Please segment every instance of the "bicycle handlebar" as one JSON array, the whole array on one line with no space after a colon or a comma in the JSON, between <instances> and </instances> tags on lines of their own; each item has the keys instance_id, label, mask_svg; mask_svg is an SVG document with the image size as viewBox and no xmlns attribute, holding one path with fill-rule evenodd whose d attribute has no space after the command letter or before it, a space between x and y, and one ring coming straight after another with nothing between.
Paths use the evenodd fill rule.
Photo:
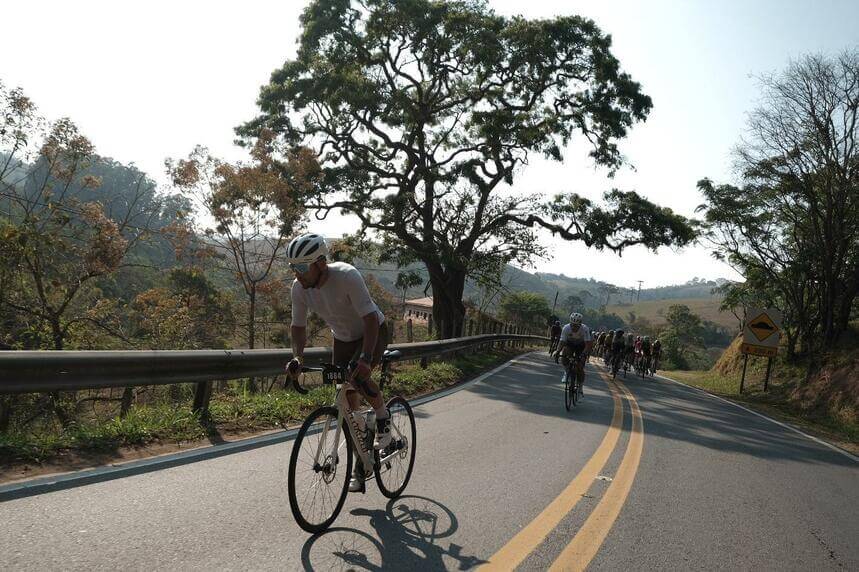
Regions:
<instances>
[{"instance_id":1,"label":"bicycle handlebar","mask_svg":"<svg viewBox=\"0 0 859 572\"><path fill-rule=\"evenodd\" d=\"M328 384L346 383L348 374L357 367L357 362L352 360L346 368L331 364L325 364L320 367L311 367L302 365L300 369L300 373L322 372L323 381L323 385ZM379 394L370 388L366 380L358 379L353 380L365 394L370 397L375 397ZM309 390L303 387L298 380L298 374L292 378L292 385L295 390L302 395L309 393Z\"/></svg>"}]
</instances>

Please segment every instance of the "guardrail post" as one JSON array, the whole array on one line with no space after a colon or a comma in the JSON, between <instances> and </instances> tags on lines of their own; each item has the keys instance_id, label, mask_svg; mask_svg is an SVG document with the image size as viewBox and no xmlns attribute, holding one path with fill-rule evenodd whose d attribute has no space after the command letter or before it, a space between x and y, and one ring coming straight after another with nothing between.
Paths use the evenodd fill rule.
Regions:
<instances>
[{"instance_id":1,"label":"guardrail post","mask_svg":"<svg viewBox=\"0 0 859 572\"><path fill-rule=\"evenodd\" d=\"M478 319L476 326L476 335L482 335L485 331L485 323L482 317ZM475 353L482 352L484 348L484 344L480 344L475 347Z\"/></svg>"},{"instance_id":2,"label":"guardrail post","mask_svg":"<svg viewBox=\"0 0 859 572\"><path fill-rule=\"evenodd\" d=\"M11 416L12 400L11 396L0 396L0 432L4 432L8 430L9 423Z\"/></svg>"},{"instance_id":3,"label":"guardrail post","mask_svg":"<svg viewBox=\"0 0 859 572\"><path fill-rule=\"evenodd\" d=\"M414 342L413 331L413 325L412 320L411 318L407 320L406 325L407 342L410 343Z\"/></svg>"},{"instance_id":4,"label":"guardrail post","mask_svg":"<svg viewBox=\"0 0 859 572\"><path fill-rule=\"evenodd\" d=\"M469 319L467 322L467 335L470 337L475 334L475 323L473 319ZM468 353L472 354L476 353L476 347L472 347L468 349Z\"/></svg>"},{"instance_id":5,"label":"guardrail post","mask_svg":"<svg viewBox=\"0 0 859 572\"><path fill-rule=\"evenodd\" d=\"M200 382L196 384L193 406L193 411L200 414L202 416L206 416L208 413L208 409L211 397L212 389L212 381Z\"/></svg>"}]
</instances>

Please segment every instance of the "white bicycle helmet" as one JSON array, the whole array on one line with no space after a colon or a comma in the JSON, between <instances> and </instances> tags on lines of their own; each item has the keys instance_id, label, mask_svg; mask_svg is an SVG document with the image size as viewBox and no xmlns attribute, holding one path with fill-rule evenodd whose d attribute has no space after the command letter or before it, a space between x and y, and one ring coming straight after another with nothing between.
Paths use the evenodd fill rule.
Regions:
<instances>
[{"instance_id":1,"label":"white bicycle helmet","mask_svg":"<svg viewBox=\"0 0 859 572\"><path fill-rule=\"evenodd\" d=\"M300 235L293 239L286 248L286 256L288 264L311 264L321 257L329 255L329 248L324 238L320 235L307 233Z\"/></svg>"},{"instance_id":2,"label":"white bicycle helmet","mask_svg":"<svg viewBox=\"0 0 859 572\"><path fill-rule=\"evenodd\" d=\"M576 312L572 312L574 313L571 313L569 319L571 324L582 324L583 318L582 314Z\"/></svg>"}]
</instances>

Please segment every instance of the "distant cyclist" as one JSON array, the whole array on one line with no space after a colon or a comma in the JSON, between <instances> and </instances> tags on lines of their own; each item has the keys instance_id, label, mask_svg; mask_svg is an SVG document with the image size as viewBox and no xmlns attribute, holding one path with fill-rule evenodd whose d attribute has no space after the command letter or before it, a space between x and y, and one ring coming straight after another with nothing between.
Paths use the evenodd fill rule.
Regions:
<instances>
[{"instance_id":1,"label":"distant cyclist","mask_svg":"<svg viewBox=\"0 0 859 572\"><path fill-rule=\"evenodd\" d=\"M624 331L621 329L615 330L611 348L611 370L614 375L622 364L622 361L624 357L625 349Z\"/></svg>"},{"instance_id":2,"label":"distant cyclist","mask_svg":"<svg viewBox=\"0 0 859 572\"><path fill-rule=\"evenodd\" d=\"M643 367L645 375L650 373L650 369L652 365L652 350L651 341L649 336L645 336L642 342L641 348L642 348L643 363Z\"/></svg>"},{"instance_id":3,"label":"distant cyclist","mask_svg":"<svg viewBox=\"0 0 859 572\"><path fill-rule=\"evenodd\" d=\"M611 361L611 353L615 334L614 330L609 330L606 337L604 349L604 361L606 366L609 366Z\"/></svg>"},{"instance_id":4,"label":"distant cyclist","mask_svg":"<svg viewBox=\"0 0 859 572\"><path fill-rule=\"evenodd\" d=\"M605 347L607 332L603 331L598 333L597 340L597 355L600 357L604 356Z\"/></svg>"},{"instance_id":5,"label":"distant cyclist","mask_svg":"<svg viewBox=\"0 0 859 572\"><path fill-rule=\"evenodd\" d=\"M656 338L653 343L652 354L653 352L653 361L652 372L655 374L660 365L662 348L660 339Z\"/></svg>"},{"instance_id":6,"label":"distant cyclist","mask_svg":"<svg viewBox=\"0 0 859 572\"><path fill-rule=\"evenodd\" d=\"M387 327L384 316L370 295L363 278L356 268L344 262L327 262L329 251L325 238L316 234L303 234L293 239L286 249L286 259L295 276L291 291L292 309L292 344L294 359L287 365L287 375L294 376L300 371L306 342L307 313L311 310L320 316L330 328L333 336L332 363L344 367L353 362L357 363L349 380L351 387L347 394L350 406L354 410L359 409L362 394L374 409L376 418L375 448L383 449L391 443L390 414L386 408L381 390L370 377L372 369L377 366L387 345ZM362 491L366 475L359 457L348 488L351 492Z\"/></svg>"},{"instance_id":7,"label":"distant cyclist","mask_svg":"<svg viewBox=\"0 0 859 572\"><path fill-rule=\"evenodd\" d=\"M634 359L635 367L640 368L642 355L641 348L642 340L641 336L636 336L634 347L635 349L635 355Z\"/></svg>"},{"instance_id":8,"label":"distant cyclist","mask_svg":"<svg viewBox=\"0 0 859 572\"><path fill-rule=\"evenodd\" d=\"M551 339L550 343L549 354L552 354L556 348L559 342L561 334L562 329L561 324L559 320L555 320L551 327Z\"/></svg>"},{"instance_id":9,"label":"distant cyclist","mask_svg":"<svg viewBox=\"0 0 859 572\"><path fill-rule=\"evenodd\" d=\"M570 322L564 326L561 334L559 348L555 354L555 360L558 361L558 357L562 355L565 368L569 366L570 360L574 356L578 358L576 364L578 373L583 381L584 375L583 370L586 357L589 353L593 345L593 337L589 327L583 324L583 318L581 314L573 312L570 316Z\"/></svg>"},{"instance_id":10,"label":"distant cyclist","mask_svg":"<svg viewBox=\"0 0 859 572\"><path fill-rule=\"evenodd\" d=\"M634 363L635 351L635 337L631 332L626 334L624 346L624 363L625 367L629 367Z\"/></svg>"}]
</instances>

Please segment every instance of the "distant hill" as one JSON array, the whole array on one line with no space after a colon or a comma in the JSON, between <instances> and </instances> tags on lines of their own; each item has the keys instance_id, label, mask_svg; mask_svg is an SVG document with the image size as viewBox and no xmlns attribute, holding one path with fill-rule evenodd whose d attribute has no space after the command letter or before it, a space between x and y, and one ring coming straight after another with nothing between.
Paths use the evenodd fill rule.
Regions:
<instances>
[{"instance_id":1,"label":"distant hill","mask_svg":"<svg viewBox=\"0 0 859 572\"><path fill-rule=\"evenodd\" d=\"M629 313L633 312L638 318L644 318L656 325L666 323L664 315L670 305L681 304L688 306L692 312L698 315L703 319L711 321L725 328L730 332L736 331L739 326L735 317L729 312L719 312L720 298L710 296L706 298L674 298L659 300L643 300L633 303L612 304L606 307L607 312L616 314L629 323Z\"/></svg>"},{"instance_id":2,"label":"distant hill","mask_svg":"<svg viewBox=\"0 0 859 572\"><path fill-rule=\"evenodd\" d=\"M718 312L721 298L711 292L725 280L709 281L696 278L684 284L648 289L642 289L640 293L620 288L605 282L550 273L532 273L508 265L501 280L505 291L527 291L542 295L551 304L558 293L558 308L571 294L582 298L587 307L598 308L608 299L607 312L616 314L625 320L630 310L656 324L665 322L662 315L669 305L674 303L685 304L702 317L732 331L736 326L736 321L730 313ZM362 263L359 259L355 264L363 273L371 274L387 289L400 298L403 292L395 289L394 284L399 271L392 265ZM433 295L430 288L424 292L426 282L422 286L409 289L406 293L407 299ZM478 302L482 296L475 284L468 282L465 291L465 298ZM422 264L408 268L418 271L427 280ZM488 308L493 310L501 295ZM640 295L640 301L629 303Z\"/></svg>"},{"instance_id":3,"label":"distant hill","mask_svg":"<svg viewBox=\"0 0 859 572\"><path fill-rule=\"evenodd\" d=\"M501 278L502 290L485 308L493 313L504 292L525 291L536 293L544 297L551 307L557 293L559 302L556 311L562 314L568 310L563 306L568 296L578 296L587 308L598 309L608 301L606 312L616 314L623 320L628 320L628 312L632 311L655 324L664 323L663 313L671 303L682 303L704 318L732 331L736 326L734 317L729 313L720 313L718 309L721 299L712 293L713 289L723 284L725 280L711 281L695 278L683 284L634 291L590 278L570 277L563 274L545 273L533 273L508 265ZM373 262L357 259L352 262L363 274L372 276L399 301L404 294L394 286L399 272L414 271L424 278L423 284L408 289L404 295L408 299L432 296L432 291L428 284L428 276L423 264L418 263L399 269L393 264ZM485 295L472 281L467 281L463 298L483 305ZM640 296L640 302L630 303Z\"/></svg>"}]
</instances>

